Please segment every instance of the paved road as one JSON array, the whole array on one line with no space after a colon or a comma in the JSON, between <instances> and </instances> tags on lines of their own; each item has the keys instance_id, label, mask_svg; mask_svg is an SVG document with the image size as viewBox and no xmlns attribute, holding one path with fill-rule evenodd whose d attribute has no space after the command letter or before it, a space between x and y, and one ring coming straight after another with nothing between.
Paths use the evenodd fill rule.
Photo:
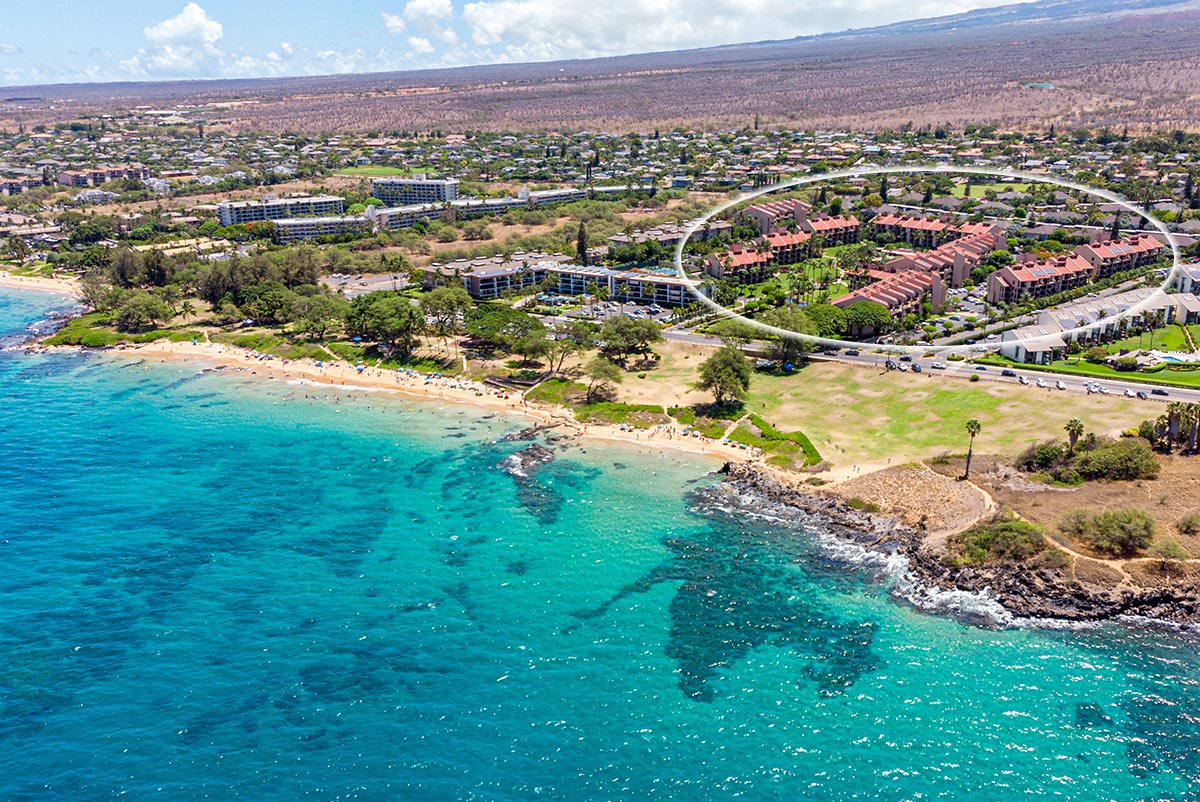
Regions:
<instances>
[{"instance_id":1,"label":"paved road","mask_svg":"<svg viewBox=\"0 0 1200 802\"><path fill-rule=\"evenodd\" d=\"M986 370L979 370L977 365L960 362L949 362L942 358L919 358L914 355L914 362L923 366L920 374L906 373L915 381L923 381L932 378L955 378L964 380L976 374L983 380L1019 384L1022 376L1028 380L1028 389L1032 392L1055 393L1059 392L1088 393L1087 383L1092 382L1108 390L1111 397L1123 397L1125 389L1149 393L1153 386L1144 383L1105 379L1095 379L1088 377L1013 368L1014 376L1001 376L1002 367L986 366ZM883 371L888 358L886 354L864 351L857 357L840 352L835 355L816 354L813 359L842 362L871 367ZM1170 387L1165 389L1170 395L1165 397L1153 395L1140 403L1180 401L1200 402L1200 389ZM939 362L947 366L944 370L931 369L932 362ZM1043 380L1048 387L1037 387L1037 379ZM1057 382L1062 382L1066 390L1057 390Z\"/></svg>"},{"instance_id":2,"label":"paved road","mask_svg":"<svg viewBox=\"0 0 1200 802\"><path fill-rule=\"evenodd\" d=\"M367 274L360 278L354 277L339 278L327 277L321 279L321 283L329 287L335 292L341 292L346 297L351 299L367 293L383 290L404 289L408 284L408 278L398 274L394 276L387 274Z\"/></svg>"}]
</instances>

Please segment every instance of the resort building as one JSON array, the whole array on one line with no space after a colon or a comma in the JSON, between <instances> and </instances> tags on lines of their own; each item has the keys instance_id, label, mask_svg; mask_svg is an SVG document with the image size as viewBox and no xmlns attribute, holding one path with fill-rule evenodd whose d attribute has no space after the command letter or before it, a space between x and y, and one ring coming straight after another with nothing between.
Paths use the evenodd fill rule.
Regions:
<instances>
[{"instance_id":1,"label":"resort building","mask_svg":"<svg viewBox=\"0 0 1200 802\"><path fill-rule=\"evenodd\" d=\"M899 320L910 314L922 316L924 302L929 301L934 313L940 311L945 301L946 286L938 272L908 271L900 273L887 273L873 270L870 275L876 280L864 287L834 299L829 303L842 309L856 303L865 301L878 303L884 306L894 319Z\"/></svg>"},{"instance_id":2,"label":"resort building","mask_svg":"<svg viewBox=\"0 0 1200 802\"><path fill-rule=\"evenodd\" d=\"M772 275L773 255L769 250L752 248L739 244L734 244L723 254L710 254L705 262L704 273L716 279L732 279L746 283L756 283L764 281Z\"/></svg>"},{"instance_id":3,"label":"resort building","mask_svg":"<svg viewBox=\"0 0 1200 802\"><path fill-rule=\"evenodd\" d=\"M1159 295L1157 289L1144 287L1106 297L1081 300L1039 313L1034 324L1001 333L1000 351L1002 355L1024 364L1042 364L1064 358L1070 341L1095 342L1125 338L1153 327L1170 325L1176 322L1190 324L1200 321L1200 298L1191 292ZM1136 306L1139 312L1124 318L1119 316Z\"/></svg>"},{"instance_id":4,"label":"resort building","mask_svg":"<svg viewBox=\"0 0 1200 802\"><path fill-rule=\"evenodd\" d=\"M686 237L686 233L692 222L680 224L666 224L644 231L636 231L611 235L608 239L610 252L617 248L649 241L654 241L667 248L673 248ZM692 234L689 241L705 241L729 235L733 227L728 221L707 221Z\"/></svg>"},{"instance_id":5,"label":"resort building","mask_svg":"<svg viewBox=\"0 0 1200 802\"><path fill-rule=\"evenodd\" d=\"M896 242L902 242L912 247L925 248L935 248L951 240L957 239L964 235L959 226L940 219L892 213L885 213L875 217L870 223L875 237L887 236Z\"/></svg>"},{"instance_id":6,"label":"resort building","mask_svg":"<svg viewBox=\"0 0 1200 802\"><path fill-rule=\"evenodd\" d=\"M388 177L372 179L372 194L389 206L396 206L431 203L442 203L458 199L459 180L455 179L430 179L422 176L411 178Z\"/></svg>"},{"instance_id":7,"label":"resort building","mask_svg":"<svg viewBox=\"0 0 1200 802\"><path fill-rule=\"evenodd\" d=\"M1119 272L1147 266L1160 257L1163 251L1163 245L1149 235L1139 234L1118 240L1080 246L1070 253L1039 262L1019 264L999 269L988 277L987 301L996 304L1009 304L1048 296L1083 286L1097 279L1107 278Z\"/></svg>"},{"instance_id":8,"label":"resort building","mask_svg":"<svg viewBox=\"0 0 1200 802\"><path fill-rule=\"evenodd\" d=\"M306 218L290 218L273 221L276 228L276 241L282 244L328 236L366 233L370 231L372 225L366 216L345 216Z\"/></svg>"},{"instance_id":9,"label":"resort building","mask_svg":"<svg viewBox=\"0 0 1200 802\"><path fill-rule=\"evenodd\" d=\"M557 264L571 261L571 257L559 253L551 254L539 251L531 252L517 251L507 260L503 256L483 257L472 259L460 258L448 263L434 263L420 268L422 287L427 290L445 286L464 286L463 277L468 274L486 272L501 269L511 272L532 269L540 272L545 269L536 266L548 263ZM495 297L510 285L503 285L490 297ZM476 290L482 292L481 287Z\"/></svg>"},{"instance_id":10,"label":"resort building","mask_svg":"<svg viewBox=\"0 0 1200 802\"><path fill-rule=\"evenodd\" d=\"M812 256L821 248L856 243L860 237L860 222L853 216L836 216L820 215L809 218L807 205L798 203L791 206L794 218L788 227L777 227L765 233L763 237L752 245L739 243L732 244L724 254L710 254L705 263L705 273L716 278L732 278L745 283L758 283L772 276L772 266L794 264Z\"/></svg>"},{"instance_id":11,"label":"resort building","mask_svg":"<svg viewBox=\"0 0 1200 802\"><path fill-rule=\"evenodd\" d=\"M1000 234L984 230L950 242L929 251L906 253L882 265L880 269L890 273L899 273L913 270L938 274L947 285L954 288L961 287L970 277L973 270L984 262L988 256L996 249L1001 241Z\"/></svg>"},{"instance_id":12,"label":"resort building","mask_svg":"<svg viewBox=\"0 0 1200 802\"><path fill-rule=\"evenodd\" d=\"M1107 240L1075 248L1076 252L1095 268L1094 278L1106 278L1116 273L1138 268L1153 262L1162 254L1164 247L1158 240L1148 234L1139 234L1116 240Z\"/></svg>"},{"instance_id":13,"label":"resort building","mask_svg":"<svg viewBox=\"0 0 1200 802\"><path fill-rule=\"evenodd\" d=\"M1173 286L1178 292L1200 294L1200 263L1193 263L1191 264L1179 265L1176 275L1173 282Z\"/></svg>"},{"instance_id":14,"label":"resort building","mask_svg":"<svg viewBox=\"0 0 1200 802\"><path fill-rule=\"evenodd\" d=\"M267 194L261 201L226 201L218 204L218 214L221 225L225 226L296 217L316 217L341 215L344 211L344 200L341 196L326 195L279 198Z\"/></svg>"},{"instance_id":15,"label":"resort building","mask_svg":"<svg viewBox=\"0 0 1200 802\"><path fill-rule=\"evenodd\" d=\"M675 274L649 271L619 270L573 264L561 255L529 254L521 255L509 262L497 264L495 260L460 260L449 265L433 265L422 270L431 286L448 285L460 281L470 295L477 300L493 300L510 291L526 290L540 285L548 292L565 295L586 295L602 290L611 298L649 304L680 306L691 302L690 281Z\"/></svg>"},{"instance_id":16,"label":"resort building","mask_svg":"<svg viewBox=\"0 0 1200 802\"><path fill-rule=\"evenodd\" d=\"M1003 267L992 273L988 278L986 298L990 304L1010 304L1053 295L1090 284L1094 267L1075 252L1046 260Z\"/></svg>"},{"instance_id":17,"label":"resort building","mask_svg":"<svg viewBox=\"0 0 1200 802\"><path fill-rule=\"evenodd\" d=\"M810 205L794 198L781 200L764 202L749 207L742 211L741 215L751 222L764 235L779 227L786 227L787 222L797 222L808 215L812 209Z\"/></svg>"},{"instance_id":18,"label":"resort building","mask_svg":"<svg viewBox=\"0 0 1200 802\"><path fill-rule=\"evenodd\" d=\"M150 171L139 163L121 166L103 167L78 170L63 170L58 172L56 179L57 183L74 188L96 187L108 182L124 179L135 179L144 180L150 177Z\"/></svg>"}]
</instances>

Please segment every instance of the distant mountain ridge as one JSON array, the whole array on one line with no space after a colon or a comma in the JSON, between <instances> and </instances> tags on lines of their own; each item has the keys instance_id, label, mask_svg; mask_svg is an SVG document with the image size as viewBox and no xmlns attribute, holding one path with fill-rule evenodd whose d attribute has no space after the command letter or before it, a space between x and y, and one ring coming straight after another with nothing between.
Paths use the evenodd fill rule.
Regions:
<instances>
[{"instance_id":1,"label":"distant mountain ridge","mask_svg":"<svg viewBox=\"0 0 1200 802\"><path fill-rule=\"evenodd\" d=\"M820 37L881 36L892 34L924 34L985 27L1032 24L1038 22L1065 22L1119 18L1145 14L1155 15L1187 10L1200 10L1200 2L1193 0L1039 0L1035 1L977 9L952 15L904 21L865 29L852 29L837 33L821 34Z\"/></svg>"},{"instance_id":2,"label":"distant mountain ridge","mask_svg":"<svg viewBox=\"0 0 1200 802\"><path fill-rule=\"evenodd\" d=\"M238 129L321 131L648 129L656 127L744 126L759 117L765 124L817 128L873 128L904 125L1093 126L1110 125L1200 127L1200 0L1040 0L814 36L685 50L550 62L491 65L370 74L280 78L65 85L0 90L0 95L43 98L43 105L0 102L0 125L51 120L145 104L207 107L206 119ZM1026 89L1027 84L1053 86L1045 91Z\"/></svg>"}]
</instances>

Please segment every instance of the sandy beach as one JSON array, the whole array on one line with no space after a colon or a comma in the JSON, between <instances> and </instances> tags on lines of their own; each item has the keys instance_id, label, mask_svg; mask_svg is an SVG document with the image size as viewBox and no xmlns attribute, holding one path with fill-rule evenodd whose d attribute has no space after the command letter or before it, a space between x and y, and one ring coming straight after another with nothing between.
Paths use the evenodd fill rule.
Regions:
<instances>
[{"instance_id":1,"label":"sandy beach","mask_svg":"<svg viewBox=\"0 0 1200 802\"><path fill-rule=\"evenodd\" d=\"M556 426L577 436L610 440L655 449L668 449L736 461L757 459L751 450L696 435L684 435L682 426L667 425L645 429L581 423L565 409L528 402L518 393L456 377L368 367L360 369L343 362L323 362L269 358L250 350L228 345L205 342L173 342L163 340L139 345L115 346L106 352L149 359L197 361L241 369L252 375L289 381L306 381L321 385L386 391L421 399L435 399L473 405L484 409L529 417L537 425Z\"/></svg>"},{"instance_id":2,"label":"sandy beach","mask_svg":"<svg viewBox=\"0 0 1200 802\"><path fill-rule=\"evenodd\" d=\"M711 457L725 461L758 463L798 489L810 474L779 471L764 464L758 450L689 433L680 423L644 428L580 423L568 409L526 401L522 394L457 377L355 366L340 361L290 360L270 357L245 348L209 342L173 342L165 339L139 345L121 345L105 349L106 353L149 359L190 361L221 365L268 379L311 382L315 385L389 392L423 400L441 400L477 406L482 410L524 416L534 425L556 428L572 436L602 439L654 450L666 449ZM873 496L889 485L894 490L879 500L902 520L918 513L928 515L933 528L942 534L967 528L985 515L989 506L973 496L984 495L977 487L941 488L943 497L935 503L923 493L912 493L912 487L929 485L930 475L923 475L920 482L900 481L894 468L907 459L897 454L885 462L840 465L819 475L827 484L825 491L847 496ZM17 276L0 274L0 286L78 297L77 280ZM867 476L878 477L867 492L861 481Z\"/></svg>"},{"instance_id":3,"label":"sandy beach","mask_svg":"<svg viewBox=\"0 0 1200 802\"><path fill-rule=\"evenodd\" d=\"M49 293L72 298L77 298L80 296L78 282L74 279L21 276L12 274L5 271L0 271L0 288L10 288Z\"/></svg>"}]
</instances>

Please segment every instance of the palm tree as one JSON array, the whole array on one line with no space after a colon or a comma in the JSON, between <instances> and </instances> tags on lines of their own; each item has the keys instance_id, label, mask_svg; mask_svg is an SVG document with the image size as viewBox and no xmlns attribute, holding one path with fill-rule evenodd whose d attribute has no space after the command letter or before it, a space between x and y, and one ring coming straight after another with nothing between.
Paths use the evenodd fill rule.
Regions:
<instances>
[{"instance_id":1,"label":"palm tree","mask_svg":"<svg viewBox=\"0 0 1200 802\"><path fill-rule=\"evenodd\" d=\"M964 480L968 479L973 453L973 440L981 431L981 423L976 419L972 418L967 421L965 425L966 430L969 436L969 445L964 474L962 478Z\"/></svg>"},{"instance_id":2,"label":"palm tree","mask_svg":"<svg viewBox=\"0 0 1200 802\"><path fill-rule=\"evenodd\" d=\"M195 313L195 307L190 299L184 299L180 306L179 313L183 318L186 323Z\"/></svg>"},{"instance_id":3,"label":"palm tree","mask_svg":"<svg viewBox=\"0 0 1200 802\"><path fill-rule=\"evenodd\" d=\"M1069 443L1068 454L1073 456L1078 439L1084 433L1084 425L1080 419L1076 418L1072 418L1064 427L1068 435Z\"/></svg>"},{"instance_id":4,"label":"palm tree","mask_svg":"<svg viewBox=\"0 0 1200 802\"><path fill-rule=\"evenodd\" d=\"M1168 427L1166 437L1166 450L1169 454L1173 444L1176 440L1179 431L1180 425L1183 419L1186 405L1181 402L1170 402L1167 408L1167 417Z\"/></svg>"}]
</instances>

